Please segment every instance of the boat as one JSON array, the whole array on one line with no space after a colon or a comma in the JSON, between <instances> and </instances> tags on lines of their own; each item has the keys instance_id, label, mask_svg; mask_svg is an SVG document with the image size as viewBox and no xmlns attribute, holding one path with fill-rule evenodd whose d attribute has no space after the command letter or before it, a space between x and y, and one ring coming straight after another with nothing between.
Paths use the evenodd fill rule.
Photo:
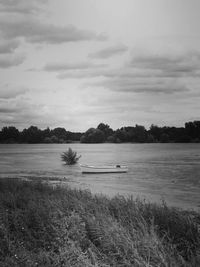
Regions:
<instances>
[{"instance_id":1,"label":"boat","mask_svg":"<svg viewBox=\"0 0 200 267\"><path fill-rule=\"evenodd\" d=\"M128 167L123 165L118 165L112 166L108 165L104 166L96 166L80 164L81 169L82 173L126 173L128 171Z\"/></svg>"}]
</instances>

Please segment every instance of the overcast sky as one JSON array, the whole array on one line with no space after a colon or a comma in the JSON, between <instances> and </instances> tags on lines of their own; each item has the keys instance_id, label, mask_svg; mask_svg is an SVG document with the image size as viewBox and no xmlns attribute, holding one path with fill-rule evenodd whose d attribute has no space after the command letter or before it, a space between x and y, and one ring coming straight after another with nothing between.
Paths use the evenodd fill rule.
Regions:
<instances>
[{"instance_id":1,"label":"overcast sky","mask_svg":"<svg viewBox=\"0 0 200 267\"><path fill-rule=\"evenodd\" d=\"M43 129L48 126L52 128L60 126L72 131L84 131L91 127L95 127L101 122L107 123L114 129L124 126L139 124L147 128L152 124L174 126L184 126L185 121L194 120L200 120L200 111L199 107L200 97L200 0L194 0L26 0L0 0L0 127L12 125L20 129L34 125Z\"/></svg>"}]
</instances>

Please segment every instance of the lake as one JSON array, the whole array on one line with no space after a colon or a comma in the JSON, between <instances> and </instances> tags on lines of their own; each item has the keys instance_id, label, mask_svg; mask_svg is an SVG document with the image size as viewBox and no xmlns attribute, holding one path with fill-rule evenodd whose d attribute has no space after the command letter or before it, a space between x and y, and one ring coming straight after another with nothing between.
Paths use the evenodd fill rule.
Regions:
<instances>
[{"instance_id":1,"label":"lake","mask_svg":"<svg viewBox=\"0 0 200 267\"><path fill-rule=\"evenodd\" d=\"M200 210L200 144L135 144L128 143L124 144L26 144L0 144L0 177L58 177L65 178L63 183L67 183L74 187L89 189L94 193L102 193L112 197L117 194L126 195L130 195L151 201L159 202L163 200L169 205L189 209ZM116 174L81 174L79 165L69 166L64 165L59 155L70 147L81 155L79 162L89 164L122 164L127 165L129 169L128 173Z\"/></svg>"}]
</instances>

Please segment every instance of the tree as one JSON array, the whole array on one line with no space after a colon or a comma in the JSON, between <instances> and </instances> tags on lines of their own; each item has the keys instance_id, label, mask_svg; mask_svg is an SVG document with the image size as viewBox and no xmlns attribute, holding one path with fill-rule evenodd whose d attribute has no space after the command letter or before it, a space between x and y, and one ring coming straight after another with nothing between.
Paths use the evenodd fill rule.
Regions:
<instances>
[{"instance_id":1,"label":"tree","mask_svg":"<svg viewBox=\"0 0 200 267\"><path fill-rule=\"evenodd\" d=\"M42 131L43 138L47 137L51 137L50 136L51 131L49 127L48 127Z\"/></svg>"},{"instance_id":2,"label":"tree","mask_svg":"<svg viewBox=\"0 0 200 267\"><path fill-rule=\"evenodd\" d=\"M11 127L3 127L0 133L0 141L3 142L15 142L19 141L19 134L20 134L18 129L17 129L13 126L9 126Z\"/></svg>"},{"instance_id":3,"label":"tree","mask_svg":"<svg viewBox=\"0 0 200 267\"><path fill-rule=\"evenodd\" d=\"M165 133L162 133L160 139L161 142L164 143L168 143L169 141L169 135Z\"/></svg>"},{"instance_id":4,"label":"tree","mask_svg":"<svg viewBox=\"0 0 200 267\"><path fill-rule=\"evenodd\" d=\"M160 137L162 133L162 128L161 128L156 125L154 125L152 124L150 128L149 133L150 134L153 136L155 141L160 141Z\"/></svg>"},{"instance_id":5,"label":"tree","mask_svg":"<svg viewBox=\"0 0 200 267\"><path fill-rule=\"evenodd\" d=\"M123 128L119 129L116 130L114 135L116 142L126 142L128 138L128 135L125 129Z\"/></svg>"},{"instance_id":6,"label":"tree","mask_svg":"<svg viewBox=\"0 0 200 267\"><path fill-rule=\"evenodd\" d=\"M40 143L44 140L43 139L42 131L35 126L31 126L27 129L24 129L21 134L21 139L22 137L23 142L30 143Z\"/></svg>"},{"instance_id":7,"label":"tree","mask_svg":"<svg viewBox=\"0 0 200 267\"><path fill-rule=\"evenodd\" d=\"M111 136L108 136L106 140L106 141L110 143L114 143L115 142L115 138L112 134Z\"/></svg>"},{"instance_id":8,"label":"tree","mask_svg":"<svg viewBox=\"0 0 200 267\"><path fill-rule=\"evenodd\" d=\"M56 128L51 131L51 135L53 135L57 137L58 139L67 140L68 139L67 136L67 132L65 128L58 127Z\"/></svg>"},{"instance_id":9,"label":"tree","mask_svg":"<svg viewBox=\"0 0 200 267\"><path fill-rule=\"evenodd\" d=\"M105 136L104 134L101 130L93 128L89 128L81 138L81 143L101 143L105 141Z\"/></svg>"},{"instance_id":10,"label":"tree","mask_svg":"<svg viewBox=\"0 0 200 267\"><path fill-rule=\"evenodd\" d=\"M147 136L147 141L146 139L147 143L154 143L155 141L154 137L153 136L153 135L148 133Z\"/></svg>"},{"instance_id":11,"label":"tree","mask_svg":"<svg viewBox=\"0 0 200 267\"><path fill-rule=\"evenodd\" d=\"M200 139L200 121L192 121L194 122L189 122L185 123L185 126L186 134L189 135L191 140L194 139L194 140L196 139Z\"/></svg>"},{"instance_id":12,"label":"tree","mask_svg":"<svg viewBox=\"0 0 200 267\"><path fill-rule=\"evenodd\" d=\"M104 134L106 139L109 137L107 136L112 136L113 135L113 131L110 127L109 125L102 123L100 123L97 127L97 129L101 130Z\"/></svg>"},{"instance_id":13,"label":"tree","mask_svg":"<svg viewBox=\"0 0 200 267\"><path fill-rule=\"evenodd\" d=\"M136 123L136 125L133 130L133 141L136 142L142 143L146 142L147 138L147 132L144 126L138 125Z\"/></svg>"}]
</instances>

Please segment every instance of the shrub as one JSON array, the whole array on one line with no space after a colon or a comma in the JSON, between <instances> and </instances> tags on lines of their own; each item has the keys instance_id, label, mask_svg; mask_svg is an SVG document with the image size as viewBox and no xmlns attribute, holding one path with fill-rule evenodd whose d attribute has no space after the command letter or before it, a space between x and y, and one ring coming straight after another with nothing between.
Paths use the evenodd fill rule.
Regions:
<instances>
[{"instance_id":1,"label":"shrub","mask_svg":"<svg viewBox=\"0 0 200 267\"><path fill-rule=\"evenodd\" d=\"M61 156L62 161L64 161L67 165L71 165L76 164L79 159L82 156L77 156L77 152L73 151L70 147L67 151L62 153Z\"/></svg>"}]
</instances>

